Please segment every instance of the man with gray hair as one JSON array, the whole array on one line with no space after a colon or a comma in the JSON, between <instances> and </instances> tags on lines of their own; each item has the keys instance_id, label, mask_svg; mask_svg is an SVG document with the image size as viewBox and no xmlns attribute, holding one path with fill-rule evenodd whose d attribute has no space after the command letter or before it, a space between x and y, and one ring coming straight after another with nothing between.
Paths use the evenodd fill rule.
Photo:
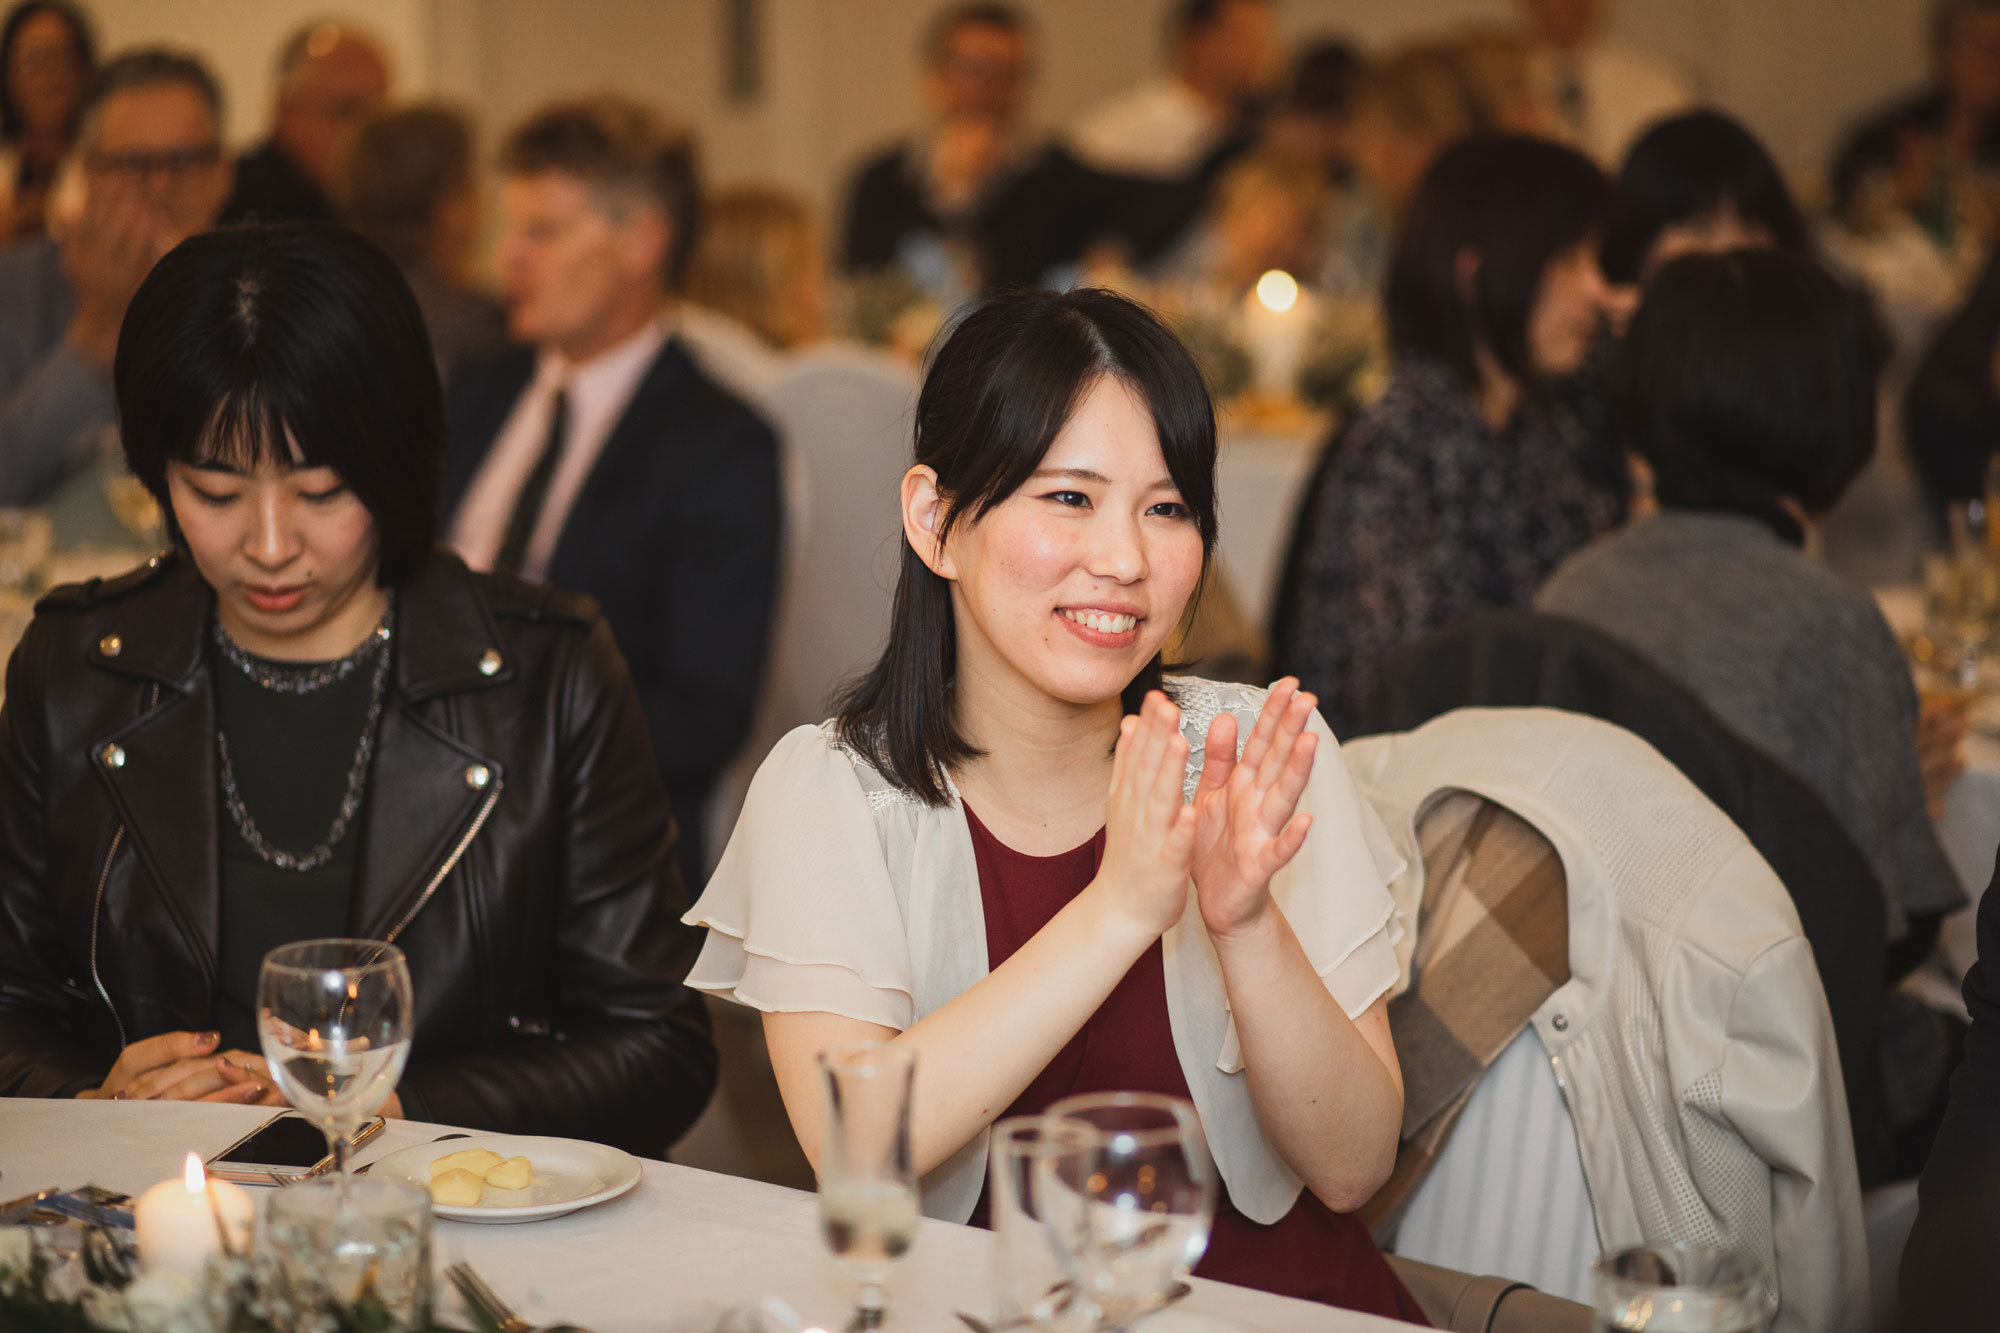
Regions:
<instances>
[{"instance_id":1,"label":"man with gray hair","mask_svg":"<svg viewBox=\"0 0 2000 1333\"><path fill-rule=\"evenodd\" d=\"M555 584L597 601L631 670L680 832L679 854L688 882L702 883L701 814L718 776L748 736L762 675L776 588L782 519L777 440L766 422L704 373L685 347L675 309L698 228L701 193L692 141L638 102L607 95L544 106L510 134L500 152L502 231L500 262L510 332L523 348L455 379L446 407L450 437L444 486L448 541L473 567Z\"/></svg>"},{"instance_id":2,"label":"man with gray hair","mask_svg":"<svg viewBox=\"0 0 2000 1333\"><path fill-rule=\"evenodd\" d=\"M326 195L341 154L363 121L386 103L390 85L389 63L377 40L362 30L335 22L315 22L300 29L280 48L270 137L238 160L236 191L223 213L224 221L256 220L270 222L300 219L332 220L336 215Z\"/></svg>"},{"instance_id":3,"label":"man with gray hair","mask_svg":"<svg viewBox=\"0 0 2000 1333\"><path fill-rule=\"evenodd\" d=\"M212 226L231 187L233 170L221 147L221 99L213 77L196 57L163 48L146 48L118 56L99 71L85 99L73 170L82 184L82 204L69 215L52 208L50 237L0 251L0 505L44 504L93 455L95 442L114 419L110 369L126 305L155 262L184 238Z\"/></svg>"}]
</instances>

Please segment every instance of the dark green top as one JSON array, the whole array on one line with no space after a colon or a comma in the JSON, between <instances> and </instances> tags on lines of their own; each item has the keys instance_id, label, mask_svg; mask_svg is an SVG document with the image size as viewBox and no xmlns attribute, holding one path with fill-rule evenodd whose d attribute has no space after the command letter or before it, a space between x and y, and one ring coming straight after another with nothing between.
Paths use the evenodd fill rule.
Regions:
<instances>
[{"instance_id":1,"label":"dark green top","mask_svg":"<svg viewBox=\"0 0 2000 1333\"><path fill-rule=\"evenodd\" d=\"M266 689L211 644L209 653L219 726L228 743L237 789L255 827L269 846L301 857L324 841L339 812L369 706L378 658L372 653L342 679L310 693L294 694ZM325 865L306 871L281 869L262 860L242 836L220 792L220 973L213 1018L225 1049L259 1050L255 1024L257 981L262 958L273 947L303 939L348 935L349 906L359 835L357 814ZM289 673L314 664L270 663Z\"/></svg>"}]
</instances>

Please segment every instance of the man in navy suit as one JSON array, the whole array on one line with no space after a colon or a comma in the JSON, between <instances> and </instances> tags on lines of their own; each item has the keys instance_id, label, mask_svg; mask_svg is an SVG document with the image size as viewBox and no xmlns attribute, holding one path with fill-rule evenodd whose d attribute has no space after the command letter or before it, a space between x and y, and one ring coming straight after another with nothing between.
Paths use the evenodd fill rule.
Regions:
<instances>
[{"instance_id":1,"label":"man in navy suit","mask_svg":"<svg viewBox=\"0 0 2000 1333\"><path fill-rule=\"evenodd\" d=\"M630 665L680 829L682 867L692 885L701 883L700 812L717 776L746 738L762 673L777 576L782 519L777 442L768 425L699 370L673 331L672 305L695 237L699 194L693 147L642 105L614 96L546 106L514 131L502 149L503 269L510 333L527 347L457 378L448 407L451 434L444 499L449 542L476 568L513 573L587 594L600 604Z\"/></svg>"}]
</instances>

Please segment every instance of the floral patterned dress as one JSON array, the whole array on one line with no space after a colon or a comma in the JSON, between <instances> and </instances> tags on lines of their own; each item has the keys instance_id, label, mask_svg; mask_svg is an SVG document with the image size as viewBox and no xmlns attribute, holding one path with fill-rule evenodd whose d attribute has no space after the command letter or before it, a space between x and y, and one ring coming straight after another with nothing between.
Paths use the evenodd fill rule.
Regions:
<instances>
[{"instance_id":1,"label":"floral patterned dress","mask_svg":"<svg viewBox=\"0 0 2000 1333\"><path fill-rule=\"evenodd\" d=\"M1586 475L1587 428L1573 407L1558 395L1532 395L1502 432L1487 425L1458 375L1432 361L1405 360L1382 398L1329 444L1303 500L1274 614L1273 641L1275 670L1294 674L1320 698L1320 709L1337 736L1350 733L1372 693L1383 662L1395 649L1475 608L1526 605L1541 580L1560 560L1615 524L1620 500Z\"/></svg>"}]
</instances>

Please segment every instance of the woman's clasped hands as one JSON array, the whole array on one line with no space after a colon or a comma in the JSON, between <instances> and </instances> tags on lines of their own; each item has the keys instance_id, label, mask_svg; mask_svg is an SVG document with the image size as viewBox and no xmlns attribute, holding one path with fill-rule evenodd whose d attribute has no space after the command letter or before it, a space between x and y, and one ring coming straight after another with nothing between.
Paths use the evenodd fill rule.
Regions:
<instances>
[{"instance_id":1,"label":"woman's clasped hands","mask_svg":"<svg viewBox=\"0 0 2000 1333\"><path fill-rule=\"evenodd\" d=\"M1270 879L1301 850L1312 818L1296 810L1310 775L1318 738L1305 730L1317 701L1288 677L1272 689L1239 757L1235 717L1225 711L1209 726L1200 778L1192 804L1183 799L1189 748L1180 731L1180 711L1159 691L1150 692L1138 714L1122 718L1106 809L1106 846L1099 876L1126 915L1156 937L1175 925L1186 908L1187 883L1193 879L1204 925L1213 937L1227 937L1257 925L1270 905Z\"/></svg>"},{"instance_id":2,"label":"woman's clasped hands","mask_svg":"<svg viewBox=\"0 0 2000 1333\"><path fill-rule=\"evenodd\" d=\"M220 1039L217 1032L172 1031L126 1045L100 1087L77 1094L81 1099L150 1100L196 1100L237 1104L285 1105L270 1078L262 1056L242 1051L219 1051Z\"/></svg>"}]
</instances>

